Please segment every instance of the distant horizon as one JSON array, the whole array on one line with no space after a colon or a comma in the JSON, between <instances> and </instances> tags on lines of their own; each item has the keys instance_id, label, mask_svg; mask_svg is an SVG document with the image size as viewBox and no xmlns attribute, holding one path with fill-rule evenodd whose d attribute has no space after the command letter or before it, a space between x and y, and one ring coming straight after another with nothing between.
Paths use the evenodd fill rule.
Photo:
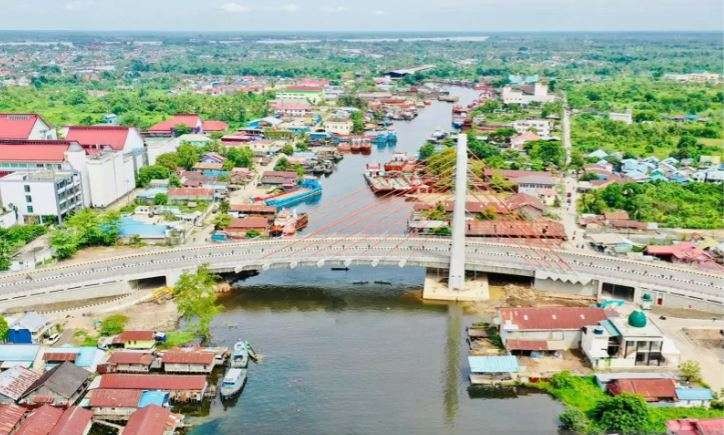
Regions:
<instances>
[{"instance_id":1,"label":"distant horizon","mask_svg":"<svg viewBox=\"0 0 724 435\"><path fill-rule=\"evenodd\" d=\"M595 34L628 33L689 33L712 34L724 34L723 30L681 29L622 29L600 30L568 29L509 30L482 31L440 30L416 30L412 29L392 30L364 30L334 29L264 30L226 30L204 29L84 29L47 28L35 29L6 29L0 28L0 33L12 33L33 32L50 33L55 32L87 34L92 33L110 34L115 33L140 33L181 34L187 33L206 34L311 34L436 34L448 36L458 35L473 36L487 36L497 34L563 33L584 33Z\"/></svg>"},{"instance_id":2,"label":"distant horizon","mask_svg":"<svg viewBox=\"0 0 724 435\"><path fill-rule=\"evenodd\" d=\"M361 3L350 0L209 0L202 2L190 0L5 0L0 18L0 29L11 31L73 31L96 32L100 31L145 32L233 32L237 31L288 32L315 31L334 32L398 31L405 32L555 32L702 31L721 32L724 25L724 6L720 0L545 0L429 0L422 2L415 0L367 0Z\"/></svg>"}]
</instances>

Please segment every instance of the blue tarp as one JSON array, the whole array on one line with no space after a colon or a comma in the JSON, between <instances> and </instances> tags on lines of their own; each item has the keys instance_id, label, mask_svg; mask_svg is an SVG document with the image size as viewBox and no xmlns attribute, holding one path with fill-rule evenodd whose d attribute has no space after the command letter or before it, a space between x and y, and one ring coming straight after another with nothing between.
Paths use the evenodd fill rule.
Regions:
<instances>
[{"instance_id":1,"label":"blue tarp","mask_svg":"<svg viewBox=\"0 0 724 435\"><path fill-rule=\"evenodd\" d=\"M143 391L139 400L138 407L142 408L149 405L168 406L169 400L169 393L164 391L158 390L149 390L147 391Z\"/></svg>"},{"instance_id":2,"label":"blue tarp","mask_svg":"<svg viewBox=\"0 0 724 435\"><path fill-rule=\"evenodd\" d=\"M678 400L712 400L713 396L712 391L706 388L691 388L681 387L675 389Z\"/></svg>"},{"instance_id":3,"label":"blue tarp","mask_svg":"<svg viewBox=\"0 0 724 435\"><path fill-rule=\"evenodd\" d=\"M469 356L468 359L470 367L472 373L510 373L519 371L519 366L516 357L511 355L505 355L501 356Z\"/></svg>"}]
</instances>

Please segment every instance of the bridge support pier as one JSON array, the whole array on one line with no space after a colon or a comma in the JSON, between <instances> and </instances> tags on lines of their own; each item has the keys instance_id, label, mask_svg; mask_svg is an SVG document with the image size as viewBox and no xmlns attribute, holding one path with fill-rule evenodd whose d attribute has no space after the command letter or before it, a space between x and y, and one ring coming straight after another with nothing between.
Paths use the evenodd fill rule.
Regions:
<instances>
[{"instance_id":1,"label":"bridge support pier","mask_svg":"<svg viewBox=\"0 0 724 435\"><path fill-rule=\"evenodd\" d=\"M448 271L439 269L427 269L423 290L423 299L434 300L459 301L481 301L489 299L489 288L487 274L479 272L467 272L465 278L463 289L451 289L448 284Z\"/></svg>"}]
</instances>

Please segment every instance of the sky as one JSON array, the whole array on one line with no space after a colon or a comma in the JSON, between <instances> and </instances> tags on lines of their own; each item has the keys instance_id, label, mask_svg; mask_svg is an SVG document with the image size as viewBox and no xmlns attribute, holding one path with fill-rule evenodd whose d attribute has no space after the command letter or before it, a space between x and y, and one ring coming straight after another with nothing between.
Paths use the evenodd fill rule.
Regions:
<instances>
[{"instance_id":1,"label":"sky","mask_svg":"<svg viewBox=\"0 0 724 435\"><path fill-rule=\"evenodd\" d=\"M262 31L462 31L468 32L582 30L592 31L621 30L682 30L721 31L724 26L724 1L719 0L338 0L0 0L0 30L133 30Z\"/></svg>"}]
</instances>

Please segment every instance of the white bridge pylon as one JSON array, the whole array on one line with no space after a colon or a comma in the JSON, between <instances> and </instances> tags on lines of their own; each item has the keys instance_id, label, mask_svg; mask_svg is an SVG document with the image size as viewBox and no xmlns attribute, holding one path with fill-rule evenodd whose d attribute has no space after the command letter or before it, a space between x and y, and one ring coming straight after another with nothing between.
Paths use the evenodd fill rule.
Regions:
<instances>
[{"instance_id":1,"label":"white bridge pylon","mask_svg":"<svg viewBox=\"0 0 724 435\"><path fill-rule=\"evenodd\" d=\"M454 204L452 222L452 241L448 281L448 289L460 291L464 290L465 277L465 237L466 233L465 212L465 208L467 193L467 171L468 167L467 144L467 137L465 133L460 133L457 138L456 157L456 165L454 189Z\"/></svg>"}]
</instances>

